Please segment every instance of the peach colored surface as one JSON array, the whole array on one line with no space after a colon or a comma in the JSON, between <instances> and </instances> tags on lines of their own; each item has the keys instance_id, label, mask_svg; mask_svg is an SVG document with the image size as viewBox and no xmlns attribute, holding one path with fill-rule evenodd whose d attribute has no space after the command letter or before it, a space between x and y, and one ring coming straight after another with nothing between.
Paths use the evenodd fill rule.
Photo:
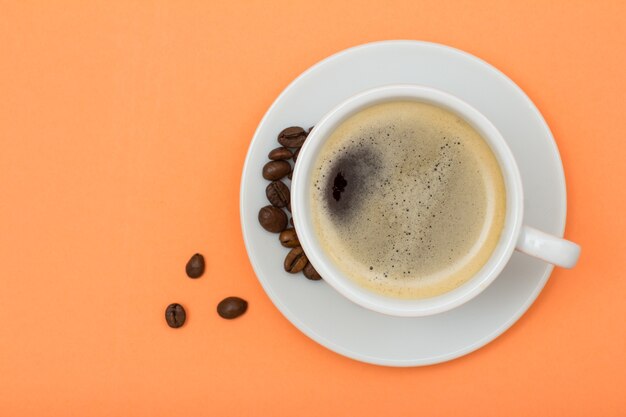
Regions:
<instances>
[{"instance_id":1,"label":"peach colored surface","mask_svg":"<svg viewBox=\"0 0 626 417\"><path fill-rule=\"evenodd\" d=\"M38 416L460 416L626 416L626 221L625 180L626 10L623 2L551 1L390 1L103 2L1 2L0 16L0 416ZM522 319L495 342L461 359L427 368L389 369L352 361L323 348L300 333L275 308L264 293L249 264L240 232L238 205L240 173L250 139L265 110L291 80L315 62L339 50L368 41L397 38L420 39L452 45L481 57L505 72L524 89L546 117L561 150L568 186L567 237L581 243L584 252L576 270L557 270L536 303ZM249 299L249 313L234 322L220 319L214 311L218 301L231 294ZM176 330L166 327L162 313L169 302L180 302L188 308L187 326ZM206 275L197 281L185 278L184 263L196 250L205 254L208 262Z\"/></svg>"}]
</instances>

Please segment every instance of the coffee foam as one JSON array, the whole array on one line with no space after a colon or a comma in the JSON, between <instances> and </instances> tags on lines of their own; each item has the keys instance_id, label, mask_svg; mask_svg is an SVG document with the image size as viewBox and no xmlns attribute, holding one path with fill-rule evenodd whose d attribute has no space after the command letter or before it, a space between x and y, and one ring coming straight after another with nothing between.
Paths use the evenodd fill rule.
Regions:
<instances>
[{"instance_id":1,"label":"coffee foam","mask_svg":"<svg viewBox=\"0 0 626 417\"><path fill-rule=\"evenodd\" d=\"M361 285L384 295L402 298L419 298L435 296L454 289L468 280L486 263L498 242L505 215L505 194L504 181L496 159L486 142L469 124L454 114L439 107L414 101L403 101L379 104L359 112L344 122L332 133L316 160L311 196L314 227L321 244L342 272ZM338 173L346 184L342 188Z\"/></svg>"}]
</instances>

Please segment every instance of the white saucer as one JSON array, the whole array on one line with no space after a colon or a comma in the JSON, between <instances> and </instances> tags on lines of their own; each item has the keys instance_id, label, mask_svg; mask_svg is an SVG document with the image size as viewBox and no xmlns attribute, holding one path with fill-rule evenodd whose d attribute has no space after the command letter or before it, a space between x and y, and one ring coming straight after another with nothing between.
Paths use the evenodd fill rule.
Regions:
<instances>
[{"instance_id":1,"label":"white saucer","mask_svg":"<svg viewBox=\"0 0 626 417\"><path fill-rule=\"evenodd\" d=\"M519 164L525 191L525 223L558 236L563 236L566 211L565 181L559 153L550 131L538 110L520 88L494 67L467 53L441 45L414 41L387 41L363 45L340 52L311 67L288 86L272 105L259 125L249 149L242 176L240 209L244 239L252 265L267 294L284 316L306 335L331 350L357 360L386 366L412 366L433 364L453 359L480 348L507 330L529 308L544 286L552 270L552 266L516 252L503 272L489 288L467 304L448 312L424 318L398 318L375 313L353 304L322 281L316 282L284 272L282 262L287 252L279 243L276 235L262 229L257 221L258 209L268 204L265 195L266 182L260 174L269 151L277 146L276 135L285 127L293 125L309 127L337 104L357 92L378 86L397 83L412 83L435 87L458 96L485 114L505 137Z\"/></svg>"}]
</instances>

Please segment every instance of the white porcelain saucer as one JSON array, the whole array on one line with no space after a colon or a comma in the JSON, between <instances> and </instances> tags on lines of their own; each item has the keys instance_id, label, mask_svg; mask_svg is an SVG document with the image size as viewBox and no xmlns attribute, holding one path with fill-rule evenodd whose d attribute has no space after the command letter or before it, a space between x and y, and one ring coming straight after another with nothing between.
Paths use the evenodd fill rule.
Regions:
<instances>
[{"instance_id":1,"label":"white porcelain saucer","mask_svg":"<svg viewBox=\"0 0 626 417\"><path fill-rule=\"evenodd\" d=\"M277 146L276 135L285 127L293 125L311 126L335 105L357 92L378 86L401 83L426 85L452 93L475 107L490 119L508 142L518 162L526 195L524 223L559 236L563 235L566 211L565 181L559 153L550 131L538 110L520 88L494 67L467 53L442 45L413 41L385 41L358 46L338 53L311 67L290 84L274 102L259 125L249 149L242 176L240 206L244 239L253 268L269 297L286 318L309 337L335 352L360 361L387 366L413 366L433 364L453 359L480 348L507 330L529 308L544 286L552 270L552 266L516 252L503 272L489 288L467 304L448 312L424 318L402 318L387 316L364 309L347 300L322 281L316 282L286 273L281 266L287 250L280 245L276 235L262 229L257 221L258 209L268 204L265 195L266 182L260 174L269 151Z\"/></svg>"}]
</instances>

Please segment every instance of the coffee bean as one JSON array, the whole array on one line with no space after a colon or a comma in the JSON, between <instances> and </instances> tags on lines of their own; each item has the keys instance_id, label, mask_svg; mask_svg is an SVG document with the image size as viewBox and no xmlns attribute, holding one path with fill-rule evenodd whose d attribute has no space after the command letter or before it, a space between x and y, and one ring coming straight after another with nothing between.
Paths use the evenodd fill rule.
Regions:
<instances>
[{"instance_id":1,"label":"coffee bean","mask_svg":"<svg viewBox=\"0 0 626 417\"><path fill-rule=\"evenodd\" d=\"M166 321L169 326L173 328L177 328L181 327L185 323L186 317L186 313L183 307L180 304L174 303L169 305L166 309L165 314Z\"/></svg>"},{"instance_id":2,"label":"coffee bean","mask_svg":"<svg viewBox=\"0 0 626 417\"><path fill-rule=\"evenodd\" d=\"M274 181L269 184L266 188L266 195L270 203L274 206L280 208L285 207L289 204L290 198L290 190L283 182L279 181Z\"/></svg>"},{"instance_id":3,"label":"coffee bean","mask_svg":"<svg viewBox=\"0 0 626 417\"><path fill-rule=\"evenodd\" d=\"M288 177L289 180L292 180L292 177L293 171L289 173L287 177Z\"/></svg>"},{"instance_id":4,"label":"coffee bean","mask_svg":"<svg viewBox=\"0 0 626 417\"><path fill-rule=\"evenodd\" d=\"M291 206L290 201L285 208L291 213Z\"/></svg>"},{"instance_id":5,"label":"coffee bean","mask_svg":"<svg viewBox=\"0 0 626 417\"><path fill-rule=\"evenodd\" d=\"M282 145L286 147L293 148L301 147L306 139L306 133L303 128L294 126L293 127L289 127L280 132L278 136L278 142Z\"/></svg>"},{"instance_id":6,"label":"coffee bean","mask_svg":"<svg viewBox=\"0 0 626 417\"><path fill-rule=\"evenodd\" d=\"M315 126L311 126L311 128L310 126L307 132L307 136L310 134L314 127Z\"/></svg>"},{"instance_id":7,"label":"coffee bean","mask_svg":"<svg viewBox=\"0 0 626 417\"><path fill-rule=\"evenodd\" d=\"M287 161L281 160L271 161L265 164L262 171L262 174L265 179L275 181L273 180L278 180L284 177L291 172L291 165Z\"/></svg>"},{"instance_id":8,"label":"coffee bean","mask_svg":"<svg viewBox=\"0 0 626 417\"><path fill-rule=\"evenodd\" d=\"M199 278L204 273L205 267L205 261L203 255L197 253L192 256L186 265L186 274L191 278Z\"/></svg>"},{"instance_id":9,"label":"coffee bean","mask_svg":"<svg viewBox=\"0 0 626 417\"><path fill-rule=\"evenodd\" d=\"M238 297L227 297L220 302L217 307L217 311L219 315L223 318L228 319L233 319L238 317L242 315L247 311L248 303L247 301Z\"/></svg>"},{"instance_id":10,"label":"coffee bean","mask_svg":"<svg viewBox=\"0 0 626 417\"><path fill-rule=\"evenodd\" d=\"M258 217L259 222L264 229L270 232L277 233L281 232L286 228L287 224L287 216L285 212L281 209L271 206L266 206L261 208L259 212Z\"/></svg>"},{"instance_id":11,"label":"coffee bean","mask_svg":"<svg viewBox=\"0 0 626 417\"><path fill-rule=\"evenodd\" d=\"M303 275L310 280L321 280L322 278L310 262L304 267L303 271Z\"/></svg>"},{"instance_id":12,"label":"coffee bean","mask_svg":"<svg viewBox=\"0 0 626 417\"><path fill-rule=\"evenodd\" d=\"M294 162L296 162L301 148L299 148L293 153L293 157L292 157Z\"/></svg>"},{"instance_id":13,"label":"coffee bean","mask_svg":"<svg viewBox=\"0 0 626 417\"><path fill-rule=\"evenodd\" d=\"M292 151L287 148L283 147L279 147L269 152L268 157L271 160L287 160L293 157Z\"/></svg>"},{"instance_id":14,"label":"coffee bean","mask_svg":"<svg viewBox=\"0 0 626 417\"><path fill-rule=\"evenodd\" d=\"M308 260L301 246L299 246L292 249L287 255L284 261L284 268L286 272L293 273L297 273L303 270L308 262Z\"/></svg>"},{"instance_id":15,"label":"coffee bean","mask_svg":"<svg viewBox=\"0 0 626 417\"><path fill-rule=\"evenodd\" d=\"M294 228L288 228L280 233L279 238L281 245L285 247L292 248L300 246L299 240Z\"/></svg>"}]
</instances>

